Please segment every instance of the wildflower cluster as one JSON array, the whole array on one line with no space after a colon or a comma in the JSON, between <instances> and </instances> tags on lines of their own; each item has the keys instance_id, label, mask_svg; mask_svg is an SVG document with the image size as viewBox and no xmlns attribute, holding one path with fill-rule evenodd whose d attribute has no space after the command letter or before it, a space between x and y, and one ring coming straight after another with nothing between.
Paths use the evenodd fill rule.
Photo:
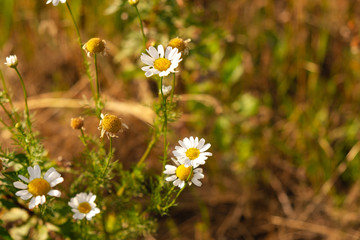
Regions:
<instances>
[{"instance_id":1,"label":"wildflower cluster","mask_svg":"<svg viewBox=\"0 0 360 240\"><path fill-rule=\"evenodd\" d=\"M131 170L124 169L118 159L114 159L113 141L117 141L120 133L129 129L128 125L124 123L123 119L112 113L106 113L100 90L100 78L98 74L98 55L106 55L106 41L96 37L81 45L85 69L89 78L89 84L91 88L93 104L89 104L88 116L71 118L69 126L80 134L79 138L84 147L80 161L74 161L73 168L68 168L49 159L47 152L32 127L32 120L27 102L27 93L24 81L18 69L18 60L15 54L6 58L5 65L15 70L20 80L24 94L25 115L18 112L13 105L5 83L3 83L4 91L2 95L7 100L0 102L1 107L7 115L10 125L1 119L1 123L13 134L19 152L9 152L0 147L0 169L4 174L4 178L0 180L5 183L7 194L13 196L12 201L23 208L27 208L44 221L54 224L60 228L71 227L70 233L64 237L71 239L88 239L88 235L94 232L100 234L97 239L107 238L110 233L118 234L116 239L135 238L155 230L155 213L166 214L169 208L173 206L181 193L187 185L202 186L201 180L205 177L201 167L212 153L206 151L212 146L202 138L186 137L178 142L180 146L175 146L171 159L175 165L168 164L168 148L170 144L167 136L169 121L176 121L176 103L174 99L176 73L180 71L180 63L188 52L188 42L178 38L171 39L165 49L162 45L146 47L140 57L145 66L140 69L145 72L145 77L154 77L158 84L158 102L154 104L155 119L153 124L151 141L138 162ZM145 162L153 148L162 136L164 145L159 174L152 174L145 169ZM95 126L84 127L86 118L92 116L98 118L98 133L94 136L85 131ZM46 4L52 3L55 7L60 2L66 4L78 34L79 42L82 43L78 28L67 0L48 0ZM140 1L128 1L137 11L145 44L146 39L137 6ZM88 73L88 60L94 61L95 77ZM164 84L164 78L173 74L173 81L171 85ZM58 224L65 218L72 218L75 223ZM111 221L119 221L124 223L118 226L110 225ZM146 196L148 200L140 201L138 196ZM102 226L98 227L97 220L101 220ZM173 182L171 187L165 182ZM42 175L42 169L47 171Z\"/></svg>"}]
</instances>

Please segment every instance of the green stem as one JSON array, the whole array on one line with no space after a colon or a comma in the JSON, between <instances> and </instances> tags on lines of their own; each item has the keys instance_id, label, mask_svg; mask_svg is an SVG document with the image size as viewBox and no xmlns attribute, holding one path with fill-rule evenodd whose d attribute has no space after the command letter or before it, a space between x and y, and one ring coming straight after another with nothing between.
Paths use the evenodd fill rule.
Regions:
<instances>
[{"instance_id":1,"label":"green stem","mask_svg":"<svg viewBox=\"0 0 360 240\"><path fill-rule=\"evenodd\" d=\"M171 92L171 99L170 97L171 101L172 104L173 101L173 97L175 89L175 79L176 81L175 77L175 73L173 73L172 87Z\"/></svg>"},{"instance_id":2,"label":"green stem","mask_svg":"<svg viewBox=\"0 0 360 240\"><path fill-rule=\"evenodd\" d=\"M148 156L154 146L156 142L156 138L155 134L156 136L155 130L152 137L152 138L148 145L146 150L137 164L136 167L140 166Z\"/></svg>"},{"instance_id":3,"label":"green stem","mask_svg":"<svg viewBox=\"0 0 360 240\"><path fill-rule=\"evenodd\" d=\"M96 89L96 103L99 100L100 96L100 88L98 78L98 74L97 59L97 55L95 52L94 57L95 73Z\"/></svg>"},{"instance_id":4,"label":"green stem","mask_svg":"<svg viewBox=\"0 0 360 240\"><path fill-rule=\"evenodd\" d=\"M144 29L141 17L137 7L137 5L133 5L137 13L138 18L140 23L141 31L143 39L144 48L146 49L146 41L147 43L146 37L144 31Z\"/></svg>"},{"instance_id":5,"label":"green stem","mask_svg":"<svg viewBox=\"0 0 360 240\"><path fill-rule=\"evenodd\" d=\"M0 69L0 73L1 81L3 86L3 90L6 95L6 96L9 101L11 108L14 109L13 103L11 98L10 97L7 87L7 85L6 84L1 70Z\"/></svg>"},{"instance_id":6,"label":"green stem","mask_svg":"<svg viewBox=\"0 0 360 240\"><path fill-rule=\"evenodd\" d=\"M168 146L167 141L167 113L166 98L163 93L163 87L162 89L163 83L163 77L161 77L160 82L160 90L162 98L162 108L164 116L163 128L164 140L164 148L163 165L162 172L164 171L166 162L167 162L167 150Z\"/></svg>"},{"instance_id":7,"label":"green stem","mask_svg":"<svg viewBox=\"0 0 360 240\"><path fill-rule=\"evenodd\" d=\"M14 68L18 75L21 83L24 95L25 106L26 120L30 133L32 131L30 117L28 105L27 98L27 94L24 82L22 77L20 73L16 67Z\"/></svg>"},{"instance_id":8,"label":"green stem","mask_svg":"<svg viewBox=\"0 0 360 240\"><path fill-rule=\"evenodd\" d=\"M95 91L94 93L94 88L90 71L90 66L86 56L85 52L81 49L82 57L83 57L83 61L85 68L86 74L89 80L91 89L93 95L94 97ZM80 48L82 48L82 42L80 32L77 24L73 14L71 10L70 6L66 0L66 2L67 8L71 16L73 23L75 27L78 38L78 42L80 46Z\"/></svg>"},{"instance_id":9,"label":"green stem","mask_svg":"<svg viewBox=\"0 0 360 240\"><path fill-rule=\"evenodd\" d=\"M105 174L108 167L111 159L112 157L112 151L113 153L112 148L112 137L110 137L109 144L109 151L106 165L102 175L102 180L105 176Z\"/></svg>"}]
</instances>

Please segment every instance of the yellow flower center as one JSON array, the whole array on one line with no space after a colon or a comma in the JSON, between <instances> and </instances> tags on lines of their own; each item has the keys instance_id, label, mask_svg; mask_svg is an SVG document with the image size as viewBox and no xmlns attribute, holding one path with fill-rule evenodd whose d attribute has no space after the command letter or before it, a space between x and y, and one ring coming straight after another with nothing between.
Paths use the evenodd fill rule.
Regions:
<instances>
[{"instance_id":1,"label":"yellow flower center","mask_svg":"<svg viewBox=\"0 0 360 240\"><path fill-rule=\"evenodd\" d=\"M73 129L81 129L83 127L84 123L84 119L82 117L79 117L75 118L71 118L71 122L70 124Z\"/></svg>"},{"instance_id":2,"label":"yellow flower center","mask_svg":"<svg viewBox=\"0 0 360 240\"><path fill-rule=\"evenodd\" d=\"M51 189L50 184L45 180L41 178L34 178L28 185L28 190L33 196L46 195Z\"/></svg>"},{"instance_id":3,"label":"yellow flower center","mask_svg":"<svg viewBox=\"0 0 360 240\"><path fill-rule=\"evenodd\" d=\"M102 120L101 127L106 131L112 133L116 133L120 131L122 127L122 123L120 119L114 115L106 115Z\"/></svg>"},{"instance_id":4,"label":"yellow flower center","mask_svg":"<svg viewBox=\"0 0 360 240\"><path fill-rule=\"evenodd\" d=\"M191 172L192 168L193 167L185 167L183 163L182 165L178 166L176 170L176 175L179 179L183 181L187 180ZM190 178L191 179L193 175L193 172Z\"/></svg>"},{"instance_id":5,"label":"yellow flower center","mask_svg":"<svg viewBox=\"0 0 360 240\"><path fill-rule=\"evenodd\" d=\"M191 160L193 160L199 157L200 153L200 150L196 148L189 148L186 152L186 156Z\"/></svg>"},{"instance_id":6,"label":"yellow flower center","mask_svg":"<svg viewBox=\"0 0 360 240\"><path fill-rule=\"evenodd\" d=\"M164 58L159 58L155 60L154 64L154 68L160 71L164 71L168 69L170 67L171 63L168 59Z\"/></svg>"},{"instance_id":7,"label":"yellow flower center","mask_svg":"<svg viewBox=\"0 0 360 240\"><path fill-rule=\"evenodd\" d=\"M186 48L186 44L184 40L180 38L174 38L172 39L171 39L168 45L169 46L173 48L177 48L179 51L180 52L184 51Z\"/></svg>"},{"instance_id":8,"label":"yellow flower center","mask_svg":"<svg viewBox=\"0 0 360 240\"><path fill-rule=\"evenodd\" d=\"M104 51L105 49L105 41L100 39L101 38L92 38L85 44L84 48L85 47L87 51L93 54L96 53L100 53Z\"/></svg>"},{"instance_id":9,"label":"yellow flower center","mask_svg":"<svg viewBox=\"0 0 360 240\"><path fill-rule=\"evenodd\" d=\"M91 211L91 207L89 203L87 202L83 202L79 204L78 207L79 212L82 213L86 214L90 212Z\"/></svg>"}]
</instances>

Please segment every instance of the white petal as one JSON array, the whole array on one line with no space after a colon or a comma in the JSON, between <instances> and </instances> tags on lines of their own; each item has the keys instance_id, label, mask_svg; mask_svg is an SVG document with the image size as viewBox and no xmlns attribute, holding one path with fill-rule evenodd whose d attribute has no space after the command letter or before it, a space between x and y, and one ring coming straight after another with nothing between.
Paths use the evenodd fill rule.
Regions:
<instances>
[{"instance_id":1,"label":"white petal","mask_svg":"<svg viewBox=\"0 0 360 240\"><path fill-rule=\"evenodd\" d=\"M145 74L146 77L151 77L153 74L153 72L151 71L147 71Z\"/></svg>"},{"instance_id":2,"label":"white petal","mask_svg":"<svg viewBox=\"0 0 360 240\"><path fill-rule=\"evenodd\" d=\"M40 204L41 202L41 196L39 195L40 196L36 196L35 199L35 204L36 206Z\"/></svg>"},{"instance_id":3,"label":"white petal","mask_svg":"<svg viewBox=\"0 0 360 240\"><path fill-rule=\"evenodd\" d=\"M22 180L27 183L29 183L29 179L27 178L22 175L18 175L18 177Z\"/></svg>"},{"instance_id":4,"label":"white petal","mask_svg":"<svg viewBox=\"0 0 360 240\"><path fill-rule=\"evenodd\" d=\"M143 63L148 65L150 66L154 66L154 59L149 56L145 54L142 54L140 58Z\"/></svg>"},{"instance_id":5,"label":"white petal","mask_svg":"<svg viewBox=\"0 0 360 240\"><path fill-rule=\"evenodd\" d=\"M146 67L142 67L141 70L146 72L147 71L148 71L153 67L149 66L144 66Z\"/></svg>"},{"instance_id":6,"label":"white petal","mask_svg":"<svg viewBox=\"0 0 360 240\"><path fill-rule=\"evenodd\" d=\"M49 0L45 3L48 4L52 2L52 0Z\"/></svg>"},{"instance_id":7,"label":"white petal","mask_svg":"<svg viewBox=\"0 0 360 240\"><path fill-rule=\"evenodd\" d=\"M94 202L96 198L96 195L92 195L89 200L89 202Z\"/></svg>"},{"instance_id":8,"label":"white petal","mask_svg":"<svg viewBox=\"0 0 360 240\"><path fill-rule=\"evenodd\" d=\"M200 152L204 152L210 148L211 146L211 144L209 143L205 144L200 150Z\"/></svg>"},{"instance_id":9,"label":"white petal","mask_svg":"<svg viewBox=\"0 0 360 240\"><path fill-rule=\"evenodd\" d=\"M148 50L146 50L153 59L155 60L159 58L159 55L156 49L157 48L155 48L152 46L150 46Z\"/></svg>"},{"instance_id":10,"label":"white petal","mask_svg":"<svg viewBox=\"0 0 360 240\"><path fill-rule=\"evenodd\" d=\"M19 189L26 189L29 187L27 185L19 181L17 181L13 183L14 186Z\"/></svg>"},{"instance_id":11,"label":"white petal","mask_svg":"<svg viewBox=\"0 0 360 240\"><path fill-rule=\"evenodd\" d=\"M194 184L195 185L199 187L203 186L202 185L202 183L197 179L194 178L191 180Z\"/></svg>"},{"instance_id":12,"label":"white petal","mask_svg":"<svg viewBox=\"0 0 360 240\"><path fill-rule=\"evenodd\" d=\"M188 138L184 138L183 141L186 146L187 149L192 147L191 144L190 140Z\"/></svg>"},{"instance_id":13,"label":"white petal","mask_svg":"<svg viewBox=\"0 0 360 240\"><path fill-rule=\"evenodd\" d=\"M58 190L52 189L54 190L50 190L47 194L51 196L58 197L62 196L61 195L61 192ZM78 205L76 206L75 207L79 206ZM75 205L75 203L73 204ZM69 204L70 206L70 203Z\"/></svg>"},{"instance_id":14,"label":"white petal","mask_svg":"<svg viewBox=\"0 0 360 240\"><path fill-rule=\"evenodd\" d=\"M169 60L171 60L169 57L170 53L172 52L172 48L169 46L168 46L165 51L165 58Z\"/></svg>"},{"instance_id":15,"label":"white petal","mask_svg":"<svg viewBox=\"0 0 360 240\"><path fill-rule=\"evenodd\" d=\"M17 191L15 194L16 196L20 196L20 197L28 194L30 192L27 190L19 190L21 191Z\"/></svg>"},{"instance_id":16,"label":"white petal","mask_svg":"<svg viewBox=\"0 0 360 240\"><path fill-rule=\"evenodd\" d=\"M159 57L162 58L164 57L164 49L162 45L158 45L158 49Z\"/></svg>"},{"instance_id":17,"label":"white petal","mask_svg":"<svg viewBox=\"0 0 360 240\"><path fill-rule=\"evenodd\" d=\"M44 204L46 202L46 198L45 195L43 195L41 196L41 200L40 204Z\"/></svg>"},{"instance_id":18,"label":"white petal","mask_svg":"<svg viewBox=\"0 0 360 240\"><path fill-rule=\"evenodd\" d=\"M29 166L27 169L29 173L30 177L29 179L30 181L34 179L35 178L34 169L33 168Z\"/></svg>"},{"instance_id":19,"label":"white petal","mask_svg":"<svg viewBox=\"0 0 360 240\"><path fill-rule=\"evenodd\" d=\"M193 136L190 137L191 147L195 147L195 141Z\"/></svg>"},{"instance_id":20,"label":"white petal","mask_svg":"<svg viewBox=\"0 0 360 240\"><path fill-rule=\"evenodd\" d=\"M177 176L176 175L172 175L172 176L165 178L165 180L170 182L175 180L176 178L177 180Z\"/></svg>"},{"instance_id":21,"label":"white petal","mask_svg":"<svg viewBox=\"0 0 360 240\"><path fill-rule=\"evenodd\" d=\"M76 209L77 209L78 205L77 206L74 202L70 201L69 200L68 204L71 208Z\"/></svg>"},{"instance_id":22,"label":"white petal","mask_svg":"<svg viewBox=\"0 0 360 240\"><path fill-rule=\"evenodd\" d=\"M48 169L44 175L44 179L47 180L49 176L52 172L56 172L55 168L54 167L50 167L52 168Z\"/></svg>"},{"instance_id":23,"label":"white petal","mask_svg":"<svg viewBox=\"0 0 360 240\"><path fill-rule=\"evenodd\" d=\"M56 186L58 184L63 182L64 180L64 178L62 177L60 177L56 179L51 182L50 185L52 187Z\"/></svg>"},{"instance_id":24,"label":"white petal","mask_svg":"<svg viewBox=\"0 0 360 240\"><path fill-rule=\"evenodd\" d=\"M182 181L180 185L179 184L179 188L183 188L185 185L185 181Z\"/></svg>"},{"instance_id":25,"label":"white petal","mask_svg":"<svg viewBox=\"0 0 360 240\"><path fill-rule=\"evenodd\" d=\"M61 3L65 3L67 1L65 0L60 0Z\"/></svg>"},{"instance_id":26,"label":"white petal","mask_svg":"<svg viewBox=\"0 0 360 240\"><path fill-rule=\"evenodd\" d=\"M49 183L53 181L61 176L62 175L57 172L58 171L53 171L47 176L46 180L44 177L45 180L49 182Z\"/></svg>"},{"instance_id":27,"label":"white petal","mask_svg":"<svg viewBox=\"0 0 360 240\"><path fill-rule=\"evenodd\" d=\"M197 146L196 147L196 148L201 149L203 147L205 143L205 139L203 138L201 138Z\"/></svg>"},{"instance_id":28,"label":"white petal","mask_svg":"<svg viewBox=\"0 0 360 240\"><path fill-rule=\"evenodd\" d=\"M41 176L41 170L39 166L39 165L36 164L33 169L34 169L34 178L40 178Z\"/></svg>"},{"instance_id":29,"label":"white petal","mask_svg":"<svg viewBox=\"0 0 360 240\"><path fill-rule=\"evenodd\" d=\"M31 193L28 193L26 194L19 197L23 200L27 200L30 199L33 195Z\"/></svg>"},{"instance_id":30,"label":"white petal","mask_svg":"<svg viewBox=\"0 0 360 240\"><path fill-rule=\"evenodd\" d=\"M56 6L58 5L59 1L60 0L53 0L53 5Z\"/></svg>"},{"instance_id":31,"label":"white petal","mask_svg":"<svg viewBox=\"0 0 360 240\"><path fill-rule=\"evenodd\" d=\"M29 209L33 209L36 205L35 204L35 197L33 197L30 202L29 205Z\"/></svg>"}]
</instances>

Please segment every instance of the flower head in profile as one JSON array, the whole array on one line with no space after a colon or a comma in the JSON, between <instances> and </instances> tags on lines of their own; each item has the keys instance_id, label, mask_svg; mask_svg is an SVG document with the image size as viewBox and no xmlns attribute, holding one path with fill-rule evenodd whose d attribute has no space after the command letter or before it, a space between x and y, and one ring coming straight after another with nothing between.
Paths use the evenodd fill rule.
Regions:
<instances>
[{"instance_id":1,"label":"flower head in profile","mask_svg":"<svg viewBox=\"0 0 360 240\"><path fill-rule=\"evenodd\" d=\"M106 41L99 38L91 38L89 41L84 44L82 48L84 49L87 54L88 57L90 57L94 55L95 54L99 54L106 55Z\"/></svg>"},{"instance_id":2,"label":"flower head in profile","mask_svg":"<svg viewBox=\"0 0 360 240\"><path fill-rule=\"evenodd\" d=\"M5 65L6 65L11 68L16 68L18 64L18 60L16 55L11 55L8 57L6 57L6 60Z\"/></svg>"},{"instance_id":3,"label":"flower head in profile","mask_svg":"<svg viewBox=\"0 0 360 240\"><path fill-rule=\"evenodd\" d=\"M139 0L128 0L129 4L135 6L139 3Z\"/></svg>"},{"instance_id":4,"label":"flower head in profile","mask_svg":"<svg viewBox=\"0 0 360 240\"><path fill-rule=\"evenodd\" d=\"M45 3L47 4L51 3L54 5L52 6L57 6L59 2L64 3L67 1L65 0L49 0Z\"/></svg>"},{"instance_id":5,"label":"flower head in profile","mask_svg":"<svg viewBox=\"0 0 360 240\"><path fill-rule=\"evenodd\" d=\"M96 207L95 201L96 197L97 196L89 192L88 194L83 192L84 193L79 193L68 202L68 204L72 209L74 213L73 218L76 219L80 219L81 221L85 216L87 220L91 220L94 216L100 212L100 209Z\"/></svg>"},{"instance_id":6,"label":"flower head in profile","mask_svg":"<svg viewBox=\"0 0 360 240\"><path fill-rule=\"evenodd\" d=\"M151 46L146 50L148 54L142 53L141 57L141 61L149 66L142 67L142 70L146 72L145 75L147 78L157 73L160 77L167 76L172 72L176 72L175 69L179 64L182 60L181 55L177 48L167 47L165 51L162 45L158 45L157 50L155 47Z\"/></svg>"},{"instance_id":7,"label":"flower head in profile","mask_svg":"<svg viewBox=\"0 0 360 240\"><path fill-rule=\"evenodd\" d=\"M181 38L178 37L171 39L167 45L173 48L177 48L179 52L180 52L184 55L187 55L189 53L189 49L188 45L190 41L191 43L191 39L184 40Z\"/></svg>"},{"instance_id":8,"label":"flower head in profile","mask_svg":"<svg viewBox=\"0 0 360 240\"><path fill-rule=\"evenodd\" d=\"M101 118L98 129L101 130L101 137L100 135L101 139L105 133L108 137L117 137L117 135L116 135L118 132L122 132L124 128L127 128L128 130L128 126L124 123L123 123L121 119L114 115L109 114L103 115L105 114L101 114Z\"/></svg>"},{"instance_id":9,"label":"flower head in profile","mask_svg":"<svg viewBox=\"0 0 360 240\"><path fill-rule=\"evenodd\" d=\"M80 116L81 117L71 118L70 125L73 129L85 129L83 128L84 124L84 118Z\"/></svg>"},{"instance_id":10,"label":"flower head in profile","mask_svg":"<svg viewBox=\"0 0 360 240\"><path fill-rule=\"evenodd\" d=\"M181 141L180 139L178 142L181 146L176 146L174 151L173 152L174 156L178 158L183 160L186 167L191 166L195 168L201 165L205 164L205 160L209 157L207 156L212 156L212 153L208 152L206 152L210 147L211 145L209 143L205 144L205 140L203 138L199 140L197 136L195 139L191 136L190 138L185 138Z\"/></svg>"},{"instance_id":11,"label":"flower head in profile","mask_svg":"<svg viewBox=\"0 0 360 240\"><path fill-rule=\"evenodd\" d=\"M174 186L179 186L177 187L182 188L184 187L187 180L189 180L188 184L190 185L193 183L197 186L199 187L203 184L198 180L204 178L203 172L202 168L198 168L194 169L192 166L187 167L183 164L181 160L175 160L173 157L172 159L176 166L172 165L165 165L165 169L164 174L166 174L171 175L165 179L166 181L173 182Z\"/></svg>"},{"instance_id":12,"label":"flower head in profile","mask_svg":"<svg viewBox=\"0 0 360 240\"><path fill-rule=\"evenodd\" d=\"M52 167L44 175L42 179L41 175L41 171L39 165L35 165L34 167L28 167L29 179L21 175L17 176L24 182L17 181L12 184L17 188L22 190L15 192L16 196L20 196L21 199L26 200L31 198L29 205L29 209L33 209L35 207L40 204L44 204L46 201L46 195L48 195L56 197L60 197L61 194L59 190L57 190L51 188L64 181L60 174Z\"/></svg>"}]
</instances>

